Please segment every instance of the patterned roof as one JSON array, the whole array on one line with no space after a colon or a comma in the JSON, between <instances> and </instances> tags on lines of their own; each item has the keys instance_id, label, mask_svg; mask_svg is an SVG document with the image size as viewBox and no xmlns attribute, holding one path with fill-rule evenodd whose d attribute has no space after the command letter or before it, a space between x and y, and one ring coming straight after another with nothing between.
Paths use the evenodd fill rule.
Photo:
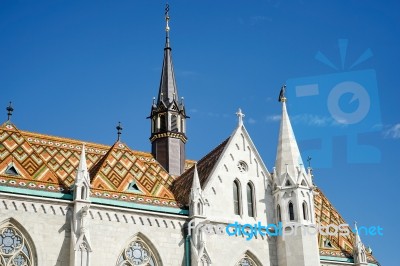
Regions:
<instances>
[{"instance_id":1,"label":"patterned roof","mask_svg":"<svg viewBox=\"0 0 400 266\"><path fill-rule=\"evenodd\" d=\"M18 130L10 121L0 125L0 185L63 193L68 194L74 182L78 165L83 142L78 140L57 137ZM92 197L105 198L165 206L180 207L169 188L174 180L150 154L132 150L122 142L116 142L112 147L93 143L85 143L87 163L91 178L92 192ZM193 161L187 160L186 165L187 169L194 165ZM11 167L16 170L17 175L7 171ZM134 190L129 188L134 185Z\"/></svg>"},{"instance_id":2,"label":"patterned roof","mask_svg":"<svg viewBox=\"0 0 400 266\"><path fill-rule=\"evenodd\" d=\"M187 207L193 178L194 166L195 161L187 160L185 167L186 171L178 178L169 175L150 153L131 150L128 146L121 142L117 142L112 146L90 143L86 142L86 159L91 178L91 197L171 207ZM0 185L33 190L69 194L75 178L83 142L78 140L63 138L18 130L12 123L6 122L0 126ZM348 236L318 236L320 255L351 259L355 238L353 232ZM321 225L338 224L347 224L321 190L317 188L314 201L317 223ZM228 138L197 162L198 172L201 186L203 187L229 140ZM367 257L369 262L378 264L371 253ZM11 167L16 170L17 174L8 171ZM135 190L130 190L131 184L135 184ZM326 245L326 239L330 241L330 246Z\"/></svg>"},{"instance_id":3,"label":"patterned roof","mask_svg":"<svg viewBox=\"0 0 400 266\"><path fill-rule=\"evenodd\" d=\"M318 237L319 248L321 256L328 256L346 258L353 259L353 247L355 239L355 235L351 232L348 236L339 235L331 236L324 236L320 234ZM329 225L333 225L347 224L346 222L319 188L316 189L316 194L314 197L314 202L316 219L316 223L324 226ZM371 254L367 254L368 262L378 264L375 258ZM326 238L328 239L332 247L325 245Z\"/></svg>"},{"instance_id":4,"label":"patterned roof","mask_svg":"<svg viewBox=\"0 0 400 266\"><path fill-rule=\"evenodd\" d=\"M197 166L198 173L201 187L203 188L210 174L222 153L224 149L230 138L228 138L224 141L209 153L200 160L198 161ZM193 181L194 166L186 171L177 179L174 182L171 189L175 196L178 202L188 207L189 201L189 196Z\"/></svg>"}]
</instances>

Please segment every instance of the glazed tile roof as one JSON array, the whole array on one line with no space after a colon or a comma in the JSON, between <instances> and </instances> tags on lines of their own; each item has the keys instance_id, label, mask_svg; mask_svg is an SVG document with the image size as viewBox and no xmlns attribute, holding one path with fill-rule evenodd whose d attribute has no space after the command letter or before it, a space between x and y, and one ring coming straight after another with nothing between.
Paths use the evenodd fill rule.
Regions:
<instances>
[{"instance_id":1,"label":"glazed tile roof","mask_svg":"<svg viewBox=\"0 0 400 266\"><path fill-rule=\"evenodd\" d=\"M7 122L0 126L0 185L59 193L70 194L78 165L83 142L81 141L18 130L12 123ZM91 178L92 193L91 197L105 198L164 206L181 207L170 190L170 187L174 180L149 153L134 151L121 142L116 142L112 147L93 143L85 143L87 163ZM18 172L17 176L6 172L12 166ZM193 167L194 162L189 160L185 162L187 168ZM133 191L128 188L134 183L136 189Z\"/></svg>"},{"instance_id":2,"label":"glazed tile roof","mask_svg":"<svg viewBox=\"0 0 400 266\"><path fill-rule=\"evenodd\" d=\"M230 138L228 138L224 141L209 153L200 160L198 161L197 166L198 173L201 187L203 188L205 183L223 151ZM192 186L194 170L194 166L187 170L177 179L174 182L171 189L175 196L178 202L188 207L189 202L189 198L190 192Z\"/></svg>"},{"instance_id":3,"label":"glazed tile roof","mask_svg":"<svg viewBox=\"0 0 400 266\"><path fill-rule=\"evenodd\" d=\"M348 236L344 236L339 234L334 236L324 236L320 234L318 237L319 248L321 256L328 256L344 258L353 259L353 247L355 239L355 235L351 232ZM316 189L316 194L314 197L314 203L316 219L317 224L325 226L330 225L334 225L347 224L346 222L319 188ZM368 262L378 264L376 260L372 255L367 253ZM325 245L325 240L328 239L332 247Z\"/></svg>"},{"instance_id":4,"label":"glazed tile roof","mask_svg":"<svg viewBox=\"0 0 400 266\"><path fill-rule=\"evenodd\" d=\"M160 206L187 208L194 170L194 161L187 160L184 173L180 177L175 178L167 173L157 161L148 153L132 150L122 142L117 142L112 146L90 143L86 142L86 159L91 178L91 197ZM71 194L70 189L74 182L83 142L81 141L18 130L12 123L7 122L0 126L0 186L28 189L32 191L44 191L65 194ZM326 256L352 259L353 245L355 238L352 232L349 236L318 236L320 256ZM316 189L314 201L316 216L316 222L321 225L338 224L347 224L320 189ZM228 138L197 162L198 172L201 186L204 186L228 142ZM11 165L17 170L18 175L9 174L5 173ZM376 259L369 253L367 257L370 263L378 264ZM128 189L133 182L136 186L136 192ZM331 246L324 245L327 238Z\"/></svg>"}]
</instances>

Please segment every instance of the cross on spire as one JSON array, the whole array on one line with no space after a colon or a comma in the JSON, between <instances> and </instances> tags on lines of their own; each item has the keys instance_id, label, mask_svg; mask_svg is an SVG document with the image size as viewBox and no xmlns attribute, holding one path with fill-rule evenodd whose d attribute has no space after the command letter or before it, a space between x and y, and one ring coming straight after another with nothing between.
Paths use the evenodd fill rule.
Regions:
<instances>
[{"instance_id":1,"label":"cross on spire","mask_svg":"<svg viewBox=\"0 0 400 266\"><path fill-rule=\"evenodd\" d=\"M13 113L14 109L12 106L12 102L10 100L9 105L6 109L7 111L7 115L8 117L7 119L9 122L12 115L12 111Z\"/></svg>"},{"instance_id":2,"label":"cross on spire","mask_svg":"<svg viewBox=\"0 0 400 266\"><path fill-rule=\"evenodd\" d=\"M239 107L238 112L236 112L236 114L238 117L238 125L241 126L243 125L243 117L245 117L245 115L246 114L242 113L241 107L240 109Z\"/></svg>"},{"instance_id":3,"label":"cross on spire","mask_svg":"<svg viewBox=\"0 0 400 266\"><path fill-rule=\"evenodd\" d=\"M169 25L169 18L170 20L169 13L169 4L167 3L165 8L165 12L166 28L166 32L168 32L170 30Z\"/></svg>"},{"instance_id":4,"label":"cross on spire","mask_svg":"<svg viewBox=\"0 0 400 266\"><path fill-rule=\"evenodd\" d=\"M311 168L311 163L312 157L310 156L307 157L308 167Z\"/></svg>"},{"instance_id":5,"label":"cross on spire","mask_svg":"<svg viewBox=\"0 0 400 266\"><path fill-rule=\"evenodd\" d=\"M121 132L123 129L121 123L122 122L118 122L118 125L116 126L117 132L118 138L117 136L117 141L120 141L120 137L122 133Z\"/></svg>"},{"instance_id":6,"label":"cross on spire","mask_svg":"<svg viewBox=\"0 0 400 266\"><path fill-rule=\"evenodd\" d=\"M165 17L166 25L165 29L166 33L166 47L169 47L169 33L170 29L169 24L170 17L169 16L169 5L167 2L165 9Z\"/></svg>"}]
</instances>

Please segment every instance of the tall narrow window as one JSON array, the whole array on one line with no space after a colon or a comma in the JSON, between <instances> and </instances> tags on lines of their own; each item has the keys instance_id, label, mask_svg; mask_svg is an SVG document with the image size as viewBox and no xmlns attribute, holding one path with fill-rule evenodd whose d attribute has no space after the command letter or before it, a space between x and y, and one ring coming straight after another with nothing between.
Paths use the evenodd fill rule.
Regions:
<instances>
[{"instance_id":1,"label":"tall narrow window","mask_svg":"<svg viewBox=\"0 0 400 266\"><path fill-rule=\"evenodd\" d=\"M254 189L251 183L248 183L247 186L246 191L247 189L247 198L248 216L250 217L254 217L254 198Z\"/></svg>"},{"instance_id":2,"label":"tall narrow window","mask_svg":"<svg viewBox=\"0 0 400 266\"><path fill-rule=\"evenodd\" d=\"M290 221L293 221L294 219L294 212L293 203L291 202L289 202L289 207L288 205L289 209L288 207L289 211L289 217Z\"/></svg>"},{"instance_id":3,"label":"tall narrow window","mask_svg":"<svg viewBox=\"0 0 400 266\"><path fill-rule=\"evenodd\" d=\"M308 207L306 202L304 201L302 205L303 211L303 218L304 220L308 220Z\"/></svg>"},{"instance_id":4,"label":"tall narrow window","mask_svg":"<svg viewBox=\"0 0 400 266\"><path fill-rule=\"evenodd\" d=\"M240 185L238 181L236 179L233 184L233 192L234 214L239 215L240 215Z\"/></svg>"},{"instance_id":5,"label":"tall narrow window","mask_svg":"<svg viewBox=\"0 0 400 266\"><path fill-rule=\"evenodd\" d=\"M178 132L177 116L178 115L172 115L171 118L171 131L174 132Z\"/></svg>"},{"instance_id":6,"label":"tall narrow window","mask_svg":"<svg viewBox=\"0 0 400 266\"><path fill-rule=\"evenodd\" d=\"M281 216L281 210L280 205L277 205L277 216L278 222L281 222L282 221Z\"/></svg>"},{"instance_id":7,"label":"tall narrow window","mask_svg":"<svg viewBox=\"0 0 400 266\"><path fill-rule=\"evenodd\" d=\"M81 194L81 199L86 200L86 196L85 187L82 187Z\"/></svg>"},{"instance_id":8,"label":"tall narrow window","mask_svg":"<svg viewBox=\"0 0 400 266\"><path fill-rule=\"evenodd\" d=\"M160 121L160 127L159 132L163 132L167 130L166 126L167 124L166 118L165 114L161 114L159 117Z\"/></svg>"}]
</instances>

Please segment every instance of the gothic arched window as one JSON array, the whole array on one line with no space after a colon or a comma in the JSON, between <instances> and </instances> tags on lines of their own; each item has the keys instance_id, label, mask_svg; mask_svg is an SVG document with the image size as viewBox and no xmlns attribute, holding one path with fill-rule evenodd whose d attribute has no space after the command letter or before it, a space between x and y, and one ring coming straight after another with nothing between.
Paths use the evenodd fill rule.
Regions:
<instances>
[{"instance_id":1,"label":"gothic arched window","mask_svg":"<svg viewBox=\"0 0 400 266\"><path fill-rule=\"evenodd\" d=\"M304 201L302 204L303 214L303 218L304 220L308 220L308 206L306 202Z\"/></svg>"},{"instance_id":2,"label":"gothic arched window","mask_svg":"<svg viewBox=\"0 0 400 266\"><path fill-rule=\"evenodd\" d=\"M253 185L249 182L246 187L247 195L247 200L248 216L251 217L255 217L254 193L254 189Z\"/></svg>"},{"instance_id":3,"label":"gothic arched window","mask_svg":"<svg viewBox=\"0 0 400 266\"><path fill-rule=\"evenodd\" d=\"M233 183L233 198L234 210L234 214L239 215L241 214L241 201L240 203L241 197L240 188L240 184L238 180L235 180Z\"/></svg>"},{"instance_id":4,"label":"gothic arched window","mask_svg":"<svg viewBox=\"0 0 400 266\"><path fill-rule=\"evenodd\" d=\"M120 254L117 264L117 266L157 266L162 265L158 261L155 251L147 244L143 237L139 236L135 236L129 243Z\"/></svg>"},{"instance_id":5,"label":"gothic arched window","mask_svg":"<svg viewBox=\"0 0 400 266\"><path fill-rule=\"evenodd\" d=\"M289 213L289 217L290 221L293 221L295 219L294 216L294 210L293 203L291 202L289 202L288 209Z\"/></svg>"},{"instance_id":6,"label":"gothic arched window","mask_svg":"<svg viewBox=\"0 0 400 266\"><path fill-rule=\"evenodd\" d=\"M256 266L261 265L255 261L259 261L256 259L251 257L254 257L252 256L246 252L246 254L244 256L235 266Z\"/></svg>"},{"instance_id":7,"label":"gothic arched window","mask_svg":"<svg viewBox=\"0 0 400 266\"><path fill-rule=\"evenodd\" d=\"M11 220L8 220L0 224L0 266L36 266L34 250L32 242L28 238Z\"/></svg>"}]
</instances>

